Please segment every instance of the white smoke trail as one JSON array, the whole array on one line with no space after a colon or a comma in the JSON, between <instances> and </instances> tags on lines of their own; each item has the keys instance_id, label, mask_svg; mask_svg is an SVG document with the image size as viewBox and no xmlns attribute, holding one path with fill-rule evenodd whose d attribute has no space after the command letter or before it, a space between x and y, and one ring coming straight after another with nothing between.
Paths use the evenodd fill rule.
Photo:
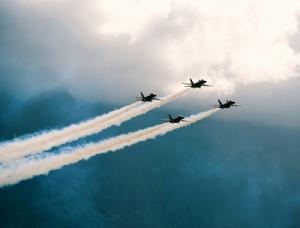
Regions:
<instances>
[{"instance_id":1,"label":"white smoke trail","mask_svg":"<svg viewBox=\"0 0 300 228\"><path fill-rule=\"evenodd\" d=\"M39 135L23 139L0 145L0 163L6 162L48 150L53 147L77 140L82 137L88 136L100 132L105 129L114 125L119 125L125 121L159 107L187 93L191 89L189 88L165 97L160 100L149 103L142 104L142 102L138 102L108 113L90 120L69 126L62 129L53 130Z\"/></svg>"},{"instance_id":2,"label":"white smoke trail","mask_svg":"<svg viewBox=\"0 0 300 228\"><path fill-rule=\"evenodd\" d=\"M142 141L155 138L157 136L162 135L179 128L187 126L212 115L221 109L214 109L199 114L193 115L186 119L189 122L181 122L177 124L165 123L127 134L125 134L94 144L89 144L71 151L62 152L56 155L52 154L43 154L43 157L37 157L29 158L6 164L0 165L0 186L11 185L38 175L45 174L53 170L59 169L67 165L73 164L83 159L88 159L93 156L110 151L115 151Z\"/></svg>"},{"instance_id":3,"label":"white smoke trail","mask_svg":"<svg viewBox=\"0 0 300 228\"><path fill-rule=\"evenodd\" d=\"M72 141L76 140L84 135L87 135L87 130L95 126L98 126L98 131L105 129L110 120L121 114L139 106L142 102L136 102L136 103L129 105L119 109L97 117L93 119L82 122L78 124L73 124L64 128L52 130L47 132L43 132L37 135L32 135L24 139L17 139L10 142L1 144L0 151L0 162L5 162L28 155L41 152L45 150L51 149L52 147L56 146Z\"/></svg>"},{"instance_id":4,"label":"white smoke trail","mask_svg":"<svg viewBox=\"0 0 300 228\"><path fill-rule=\"evenodd\" d=\"M57 129L46 132L42 132L41 134L29 136L28 138L16 140L6 143L2 144L0 148L0 162L5 162L32 154L39 153L46 150L50 149L55 146L61 145L78 139L83 136L92 134L100 131L110 126L113 119L119 115L139 106L142 102L136 102L136 103L126 106L117 110L112 111L108 113L97 117L93 119L82 122L78 124L74 124L61 129ZM89 129L94 129L90 132Z\"/></svg>"}]
</instances>

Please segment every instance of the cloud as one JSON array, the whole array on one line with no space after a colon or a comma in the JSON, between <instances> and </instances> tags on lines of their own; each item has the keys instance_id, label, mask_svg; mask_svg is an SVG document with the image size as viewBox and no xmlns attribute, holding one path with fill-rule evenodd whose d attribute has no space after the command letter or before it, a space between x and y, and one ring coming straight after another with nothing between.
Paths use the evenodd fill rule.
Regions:
<instances>
[{"instance_id":1,"label":"cloud","mask_svg":"<svg viewBox=\"0 0 300 228\"><path fill-rule=\"evenodd\" d=\"M93 101L124 102L142 90L146 92L155 92L162 95L178 88L180 82L186 81L190 75L195 79L203 77L216 87L204 93L204 97L226 96L240 94L240 89L264 84L278 88L278 82L288 81L298 76L298 68L300 59L297 46L300 1L244 0L240 1L232 0L227 1L221 0L203 1L189 0L184 2L177 0L148 1L144 0L126 0L121 2L116 0L91 1L87 2L80 0L15 0L11 1L5 0L0 3L1 9L0 31L2 35L0 39L0 68L2 76L0 80L3 89L12 92L17 91L22 97L31 96L53 89L65 89L77 98Z\"/></svg>"},{"instance_id":2,"label":"cloud","mask_svg":"<svg viewBox=\"0 0 300 228\"><path fill-rule=\"evenodd\" d=\"M129 35L132 47L140 43L154 45L160 54L161 60L165 62L170 72L170 80L178 78L185 79L188 72L195 76L202 72L224 93L233 93L237 85L266 82L276 82L286 80L297 76L297 69L300 60L299 55L290 46L289 37L297 32L297 14L300 4L296 1L287 1L281 2L248 0L244 1L187 1L163 1L162 7L155 1L149 5L148 1L126 1L125 7L118 7L118 1L114 0L102 6L106 14L104 21L100 27L101 34L106 36ZM136 15L132 12L143 13Z\"/></svg>"}]
</instances>

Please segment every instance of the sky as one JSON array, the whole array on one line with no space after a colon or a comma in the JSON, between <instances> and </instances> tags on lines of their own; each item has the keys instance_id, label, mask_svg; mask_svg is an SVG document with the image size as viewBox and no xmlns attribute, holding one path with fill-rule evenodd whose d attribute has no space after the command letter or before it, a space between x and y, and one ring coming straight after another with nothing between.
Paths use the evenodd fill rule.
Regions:
<instances>
[{"instance_id":1,"label":"sky","mask_svg":"<svg viewBox=\"0 0 300 228\"><path fill-rule=\"evenodd\" d=\"M275 124L286 118L281 125L299 128L299 118L285 113L286 108L278 110L278 102L289 109L297 111L296 86L299 82L298 72L299 58L299 28L298 24L299 1L256 1L252 0L234 1L181 1L170 0L158 1L100 1L93 0L88 2L64 0L51 1L45 0L21 0L9 1L3 0L1 4L1 63L3 74L1 81L2 91L16 91L15 95L25 100L42 92L64 89L77 98L95 102L104 102L120 104L127 103L142 90L146 92L155 92L162 96L179 89L181 82L185 82L191 77L195 80L204 78L215 87L201 92L201 96L194 94L195 105L206 107L216 102L216 98L234 98L247 107L252 107L243 111L244 121L248 119L268 124ZM274 114L274 118L261 118L261 111L266 104L267 114ZM239 119L234 114L231 119ZM182 104L188 107L194 104Z\"/></svg>"},{"instance_id":2,"label":"sky","mask_svg":"<svg viewBox=\"0 0 300 228\"><path fill-rule=\"evenodd\" d=\"M155 0L151 1L143 0L1 0L0 6L0 141L48 129L58 128L87 119L131 103L142 90L146 94L152 92L162 96L178 91L189 78L206 80L214 87L197 90L161 108L97 135L82 139L74 145L90 142L147 127L157 123L169 113L188 115L207 110L220 99L232 99L242 106L218 114L198 124L111 154L101 155L95 158L31 180L0 190L0 226L15 227L45 226L76 227L221 227L298 227L300 223L298 216L300 212L300 186L297 180L299 154L300 116L299 86L300 42L300 2L295 0L278 1L264 0Z\"/></svg>"}]
</instances>

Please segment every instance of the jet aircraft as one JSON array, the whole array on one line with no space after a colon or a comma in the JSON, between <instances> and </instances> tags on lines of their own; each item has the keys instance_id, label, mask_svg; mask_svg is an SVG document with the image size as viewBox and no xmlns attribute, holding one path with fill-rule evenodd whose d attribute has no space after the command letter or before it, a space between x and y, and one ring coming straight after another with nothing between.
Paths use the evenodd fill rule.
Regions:
<instances>
[{"instance_id":1,"label":"jet aircraft","mask_svg":"<svg viewBox=\"0 0 300 228\"><path fill-rule=\"evenodd\" d=\"M235 104L237 103L236 102L231 100L226 100L226 103L222 103L218 98L218 101L219 105L214 105L215 108L227 109L233 106L239 106Z\"/></svg>"},{"instance_id":2,"label":"jet aircraft","mask_svg":"<svg viewBox=\"0 0 300 228\"><path fill-rule=\"evenodd\" d=\"M174 118L171 118L173 117L169 114L168 116L169 118L168 122L174 124L174 123L178 123L182 121L184 122L188 122L186 121L185 121L183 116L178 116Z\"/></svg>"},{"instance_id":3,"label":"jet aircraft","mask_svg":"<svg viewBox=\"0 0 300 228\"><path fill-rule=\"evenodd\" d=\"M197 88L201 88L202 86L211 87L213 86L211 86L206 84L207 81L202 79L197 81L198 82L195 82L191 79L190 78L190 83L181 83L186 86L184 87Z\"/></svg>"},{"instance_id":4,"label":"jet aircraft","mask_svg":"<svg viewBox=\"0 0 300 228\"><path fill-rule=\"evenodd\" d=\"M137 100L145 102L152 102L154 100L158 100L160 99L156 98L157 95L152 93L147 96L145 96L141 91L141 97L136 97Z\"/></svg>"}]
</instances>

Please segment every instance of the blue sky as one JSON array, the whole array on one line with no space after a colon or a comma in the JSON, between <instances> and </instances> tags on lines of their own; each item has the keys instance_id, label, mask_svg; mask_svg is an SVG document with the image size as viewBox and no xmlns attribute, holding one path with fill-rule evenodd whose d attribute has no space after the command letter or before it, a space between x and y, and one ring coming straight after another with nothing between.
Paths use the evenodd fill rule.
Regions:
<instances>
[{"instance_id":1,"label":"blue sky","mask_svg":"<svg viewBox=\"0 0 300 228\"><path fill-rule=\"evenodd\" d=\"M299 155L299 64L298 21L299 3L292 1L279 2L246 0L242 1L175 1L108 1L30 0L5 1L0 2L0 139L3 141L34 132L61 127L102 114L132 102L142 89L146 93L155 92L162 96L180 89L180 83L188 80L191 74L194 79L206 78L215 87L194 92L157 110L113 128L71 144L75 145L94 141L143 128L159 123L169 113L188 115L209 109L211 104L215 104L217 98L233 98L241 104L239 108L217 113L211 118L184 129L180 129L167 135L116 152L98 156L44 176L38 177L7 188L0 189L0 226L9 227L50 226L67 227L247 227L299 227L300 187L297 179Z\"/></svg>"}]
</instances>

